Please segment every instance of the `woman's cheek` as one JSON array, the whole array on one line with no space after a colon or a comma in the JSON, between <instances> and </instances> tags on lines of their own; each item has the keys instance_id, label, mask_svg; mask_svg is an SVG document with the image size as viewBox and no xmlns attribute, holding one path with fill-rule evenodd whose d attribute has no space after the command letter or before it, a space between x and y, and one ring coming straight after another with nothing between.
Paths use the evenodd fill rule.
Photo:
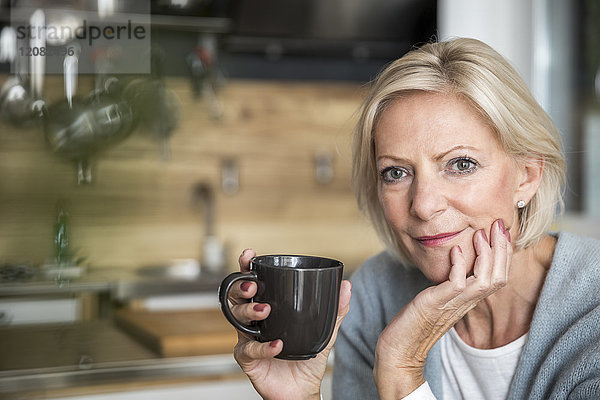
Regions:
<instances>
[{"instance_id":1,"label":"woman's cheek","mask_svg":"<svg viewBox=\"0 0 600 400\"><path fill-rule=\"evenodd\" d=\"M401 220L403 212L402 200L395 196L391 191L387 190L380 190L379 195L380 203L382 207L386 220L393 226L397 226L397 221Z\"/></svg>"}]
</instances>

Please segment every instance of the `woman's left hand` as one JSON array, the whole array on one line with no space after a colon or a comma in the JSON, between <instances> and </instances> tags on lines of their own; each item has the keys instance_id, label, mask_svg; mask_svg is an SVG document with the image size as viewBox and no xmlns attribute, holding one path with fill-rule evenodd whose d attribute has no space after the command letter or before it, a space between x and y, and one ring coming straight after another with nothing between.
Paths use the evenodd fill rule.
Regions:
<instances>
[{"instance_id":1,"label":"woman's left hand","mask_svg":"<svg viewBox=\"0 0 600 400\"><path fill-rule=\"evenodd\" d=\"M452 247L450 254L451 268L448 280L438 285L427 288L420 293L394 317L380 335L377 343L374 373L375 380L381 399L398 399L406 396L424 383L423 370L428 353L435 343L457 322L480 301L506 285L510 268L512 253L512 247L502 223L498 220L492 224L489 244L483 230L478 230L473 237L474 247L477 255L475 261L472 275L467 277L467 264L459 246Z\"/></svg>"},{"instance_id":2,"label":"woman's left hand","mask_svg":"<svg viewBox=\"0 0 600 400\"><path fill-rule=\"evenodd\" d=\"M281 399L319 399L322 380L326 371L327 359L336 339L337 333L342 321L349 311L349 305L351 294L351 283L345 280L341 282L337 317L332 337L325 349L318 353L316 357L307 360L293 361L273 358L283 350L283 342L279 339L269 342L261 343L243 333L238 331L238 342L234 349L234 358L249 379L256 390L264 400ZM270 312L270 305L263 303L251 303L245 302L256 294L257 286L255 282L250 282L244 290L240 284L230 291L230 300L235 305L232 310L238 320L254 321L266 319ZM257 254L252 250L242 252L239 261L241 271L246 272L250 270L250 260ZM264 305L258 312L255 305Z\"/></svg>"}]
</instances>

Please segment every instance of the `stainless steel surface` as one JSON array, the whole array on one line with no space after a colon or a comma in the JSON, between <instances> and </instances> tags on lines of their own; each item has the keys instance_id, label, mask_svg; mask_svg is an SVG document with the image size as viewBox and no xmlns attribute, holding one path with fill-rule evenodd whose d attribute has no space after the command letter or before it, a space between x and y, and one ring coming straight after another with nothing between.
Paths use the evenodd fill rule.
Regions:
<instances>
[{"instance_id":1,"label":"stainless steel surface","mask_svg":"<svg viewBox=\"0 0 600 400\"><path fill-rule=\"evenodd\" d=\"M409 50L414 43L427 42L435 34L436 0L375 0L368 2L353 0L306 1L288 0L267 0L259 2L248 0L241 0L238 5L235 20L236 24L232 37L227 39L227 50L263 53L272 60L278 60L292 54L297 54L330 57L334 55L363 61L373 57L391 60Z\"/></svg>"},{"instance_id":2,"label":"stainless steel surface","mask_svg":"<svg viewBox=\"0 0 600 400\"><path fill-rule=\"evenodd\" d=\"M183 279L122 279L113 283L111 289L111 293L114 299L119 300L125 300L138 297L142 297L165 294L197 293L202 292L214 291L215 295L222 276L209 276L201 274L200 278L187 280Z\"/></svg>"},{"instance_id":3,"label":"stainless steel surface","mask_svg":"<svg viewBox=\"0 0 600 400\"><path fill-rule=\"evenodd\" d=\"M88 386L122 382L143 382L155 379L205 377L214 377L231 374L240 373L239 367L235 362L231 354L223 355L129 361L94 364L90 369L78 370L70 368L51 368L22 371L12 371L0 372L0 392L2 398L10 398L10 393L41 390L56 389L78 386Z\"/></svg>"},{"instance_id":4,"label":"stainless steel surface","mask_svg":"<svg viewBox=\"0 0 600 400\"><path fill-rule=\"evenodd\" d=\"M420 28L418 24L423 22L422 17L430 8L435 8L435 3L431 1L413 0L372 0L368 2L353 0L330 0L328 1L312 1L311 15L309 19L309 35L333 39L364 38L363 35L372 38L384 38L388 40L392 40L403 34L405 40L409 41Z\"/></svg>"},{"instance_id":5,"label":"stainless steel surface","mask_svg":"<svg viewBox=\"0 0 600 400\"><path fill-rule=\"evenodd\" d=\"M224 276L201 273L199 279L181 279L152 276L142 276L135 270L124 270L106 267L98 270L92 270L81 278L74 280L57 281L37 276L27 281L0 283L0 296L18 296L41 295L62 294L84 292L108 292L115 300L122 301L138 297L167 294L192 293L214 291L216 296L217 287Z\"/></svg>"}]
</instances>

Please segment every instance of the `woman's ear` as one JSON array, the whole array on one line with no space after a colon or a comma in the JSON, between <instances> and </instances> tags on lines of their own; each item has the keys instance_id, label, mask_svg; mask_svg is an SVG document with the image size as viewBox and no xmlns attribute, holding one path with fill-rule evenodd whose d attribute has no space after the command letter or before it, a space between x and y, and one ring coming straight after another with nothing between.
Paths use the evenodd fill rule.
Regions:
<instances>
[{"instance_id":1,"label":"woman's ear","mask_svg":"<svg viewBox=\"0 0 600 400\"><path fill-rule=\"evenodd\" d=\"M519 181L515 195L514 204L521 200L527 204L536 193L541 183L545 162L544 157L534 158L528 159L519 163Z\"/></svg>"}]
</instances>

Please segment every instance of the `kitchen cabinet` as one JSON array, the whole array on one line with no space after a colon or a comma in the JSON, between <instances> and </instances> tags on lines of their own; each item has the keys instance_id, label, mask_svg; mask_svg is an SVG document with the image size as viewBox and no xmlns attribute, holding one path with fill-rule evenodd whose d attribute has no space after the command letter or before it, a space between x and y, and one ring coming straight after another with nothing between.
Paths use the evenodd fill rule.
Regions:
<instances>
[{"instance_id":1,"label":"kitchen cabinet","mask_svg":"<svg viewBox=\"0 0 600 400\"><path fill-rule=\"evenodd\" d=\"M56 299L34 298L28 298L26 299L0 299L0 326L29 324L52 323L65 323L74 322L81 319L81 300L77 298L60 298Z\"/></svg>"}]
</instances>

